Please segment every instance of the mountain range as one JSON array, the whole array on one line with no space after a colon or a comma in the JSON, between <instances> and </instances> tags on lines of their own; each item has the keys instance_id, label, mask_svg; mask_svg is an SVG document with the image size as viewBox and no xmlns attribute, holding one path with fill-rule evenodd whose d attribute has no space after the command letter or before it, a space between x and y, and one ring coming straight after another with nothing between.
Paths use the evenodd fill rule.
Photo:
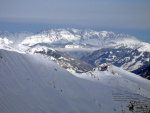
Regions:
<instances>
[{"instance_id":1,"label":"mountain range","mask_svg":"<svg viewBox=\"0 0 150 113\"><path fill-rule=\"evenodd\" d=\"M73 45L69 48L73 48L74 45L75 48L79 48L75 46L76 45L79 45L80 48L95 47L103 47L107 45L105 44L109 44L109 46L115 44L130 44L134 45L138 43L140 43L140 41L138 40L133 36L126 34L115 34L114 32L108 31L101 31L87 30L69 29L53 29L46 31L42 31L38 33L21 32L19 33L11 33L6 31L4 32L0 32L0 37L3 38L7 38L11 40L16 43L16 42L20 42L22 45L26 45L31 46L37 44L45 43L52 47L64 47L68 48L70 47L66 45Z\"/></svg>"},{"instance_id":2,"label":"mountain range","mask_svg":"<svg viewBox=\"0 0 150 113\"><path fill-rule=\"evenodd\" d=\"M85 67L87 68L87 63L89 63L90 67L97 66L103 63L112 63L113 65L121 67L126 70L133 72L137 70L139 70L140 72L141 67L150 65L150 44L148 43L142 42L133 36L126 34L117 34L111 31L97 31L86 29L87 30L82 30L70 28L66 29L53 29L36 33L23 32L17 33L11 33L6 31L4 32L0 32L0 35L1 43L5 43L10 45L11 47L23 52L34 49L38 48L45 48L54 49L57 54L63 53L63 59L68 59L67 56L73 57L74 60L78 65L80 60L81 64L86 64L86 66L77 66L77 65L74 67ZM54 54L50 54L49 56L55 57ZM41 53L45 54L44 49L42 50L44 51L39 53ZM89 68L88 67L88 71L91 70L91 68ZM72 63L66 63L69 65ZM66 62L68 60L64 60L63 62L65 61ZM85 70L80 68L82 71ZM56 62L60 62L60 60ZM62 64L64 63L59 63ZM76 69L78 68L73 68Z\"/></svg>"},{"instance_id":3,"label":"mountain range","mask_svg":"<svg viewBox=\"0 0 150 113\"><path fill-rule=\"evenodd\" d=\"M87 62L95 66L97 66L103 63L111 63L115 65L116 66L121 67L126 70L130 71L134 71L142 67L142 66L149 65L150 65L150 52L148 51L139 51L138 48L133 49L128 47L120 46L122 47L118 46L120 47L115 46L114 48L110 48L110 47L107 48L103 48L95 51L89 54L84 56L81 58L82 60Z\"/></svg>"}]
</instances>

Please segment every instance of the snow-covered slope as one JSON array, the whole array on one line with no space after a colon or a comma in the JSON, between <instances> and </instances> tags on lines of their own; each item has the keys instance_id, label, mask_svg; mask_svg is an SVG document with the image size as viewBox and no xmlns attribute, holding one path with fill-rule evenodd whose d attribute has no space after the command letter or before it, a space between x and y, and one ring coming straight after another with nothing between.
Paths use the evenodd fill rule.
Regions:
<instances>
[{"instance_id":1,"label":"snow-covered slope","mask_svg":"<svg viewBox=\"0 0 150 113\"><path fill-rule=\"evenodd\" d=\"M12 51L7 51L0 48L0 111L3 113L50 113L100 113L98 112L107 113L121 113L125 112L130 113L133 111L143 110L148 111L150 104L150 90L148 86L150 85L149 81L131 74L115 67L112 67L112 70L118 70L116 74L113 75L112 73L104 71L105 72L95 71L93 76L99 77L99 82L95 82L90 75L90 81L75 77L71 74L56 64L46 59L40 55L34 55L22 54ZM137 108L142 105L144 107ZM138 113L143 113L139 111ZM108 85L111 84L112 86Z\"/></svg>"}]
</instances>

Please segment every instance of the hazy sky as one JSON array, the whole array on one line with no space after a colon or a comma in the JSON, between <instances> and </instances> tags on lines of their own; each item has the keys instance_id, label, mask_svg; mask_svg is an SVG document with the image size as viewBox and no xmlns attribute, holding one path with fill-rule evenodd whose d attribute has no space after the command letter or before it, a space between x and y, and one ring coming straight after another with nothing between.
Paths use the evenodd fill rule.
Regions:
<instances>
[{"instance_id":1,"label":"hazy sky","mask_svg":"<svg viewBox=\"0 0 150 113\"><path fill-rule=\"evenodd\" d=\"M146 38L144 39L150 42L148 38L149 35L149 39L150 37L150 0L0 0L0 30L13 28L15 25L21 27L28 28L30 24L31 25L33 25L29 27L34 28L42 26L41 29L45 26L58 27L64 27L62 26L69 27L83 28L104 29L115 29L119 30L123 29L124 30L131 31L136 30L141 32L142 33L142 31L146 31L147 35L147 37L143 37Z\"/></svg>"}]
</instances>

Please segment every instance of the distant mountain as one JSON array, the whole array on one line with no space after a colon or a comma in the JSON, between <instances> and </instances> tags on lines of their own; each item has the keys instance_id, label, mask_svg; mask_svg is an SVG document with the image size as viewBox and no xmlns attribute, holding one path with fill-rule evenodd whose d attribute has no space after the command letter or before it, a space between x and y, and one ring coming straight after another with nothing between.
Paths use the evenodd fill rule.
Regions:
<instances>
[{"instance_id":1,"label":"distant mountain","mask_svg":"<svg viewBox=\"0 0 150 113\"><path fill-rule=\"evenodd\" d=\"M43 31L40 33L28 37L20 44L30 46L41 43L46 43L50 45L51 47L55 47L72 48L80 48L95 47L99 47L104 46L107 44L112 45L118 43L116 44L125 43L138 43L139 41L134 37L129 35L121 34L116 34L112 32L106 31L101 31L99 32L91 30L86 30L68 29L59 29L53 30L54 29L47 31ZM122 42L123 41L125 42Z\"/></svg>"},{"instance_id":2,"label":"distant mountain","mask_svg":"<svg viewBox=\"0 0 150 113\"><path fill-rule=\"evenodd\" d=\"M85 61L92 65L97 66L103 63L110 63L116 66L121 67L126 70L131 71L137 70L138 69L145 65L149 65L150 63L150 52L146 50L141 50L141 48L150 48L150 44L144 43L146 44L139 47L132 49L134 48L131 48L123 46L116 46L112 48L113 47L104 48L100 49L89 54L82 57L81 60Z\"/></svg>"},{"instance_id":3,"label":"distant mountain","mask_svg":"<svg viewBox=\"0 0 150 113\"><path fill-rule=\"evenodd\" d=\"M60 50L63 51L68 49L71 50L71 49L73 50L68 52L68 53L74 55L79 58L83 55L81 52L78 51L85 49L84 50L83 52L87 51L87 52L91 52L97 49L102 48L119 45L127 46L132 47L139 45L141 42L138 40L133 36L126 34L115 34L114 32L110 31L96 31L87 29L83 30L75 29L72 28L68 29L53 29L36 33L25 32L13 33L5 31L1 31L0 34L0 38L2 39L6 38L14 43L10 46L16 47L14 48L24 51L26 47L27 48L28 48L32 46L39 45L54 48L60 51ZM75 54L71 51L75 51L76 52ZM66 49L61 49L61 48L65 48Z\"/></svg>"},{"instance_id":4,"label":"distant mountain","mask_svg":"<svg viewBox=\"0 0 150 113\"><path fill-rule=\"evenodd\" d=\"M26 32L19 33L1 32L0 33L0 38L8 38L8 39L13 41L14 42L20 42L20 44L27 46L32 46L36 44L46 43L47 44L52 47L56 47L71 48L87 48L96 47L107 46L107 43L110 47L110 45L119 44L136 44L140 42L139 40L138 40L133 36L126 34L116 34L110 31L99 31L87 30L69 29L50 29L52 30L44 31L40 32L35 34Z\"/></svg>"}]
</instances>

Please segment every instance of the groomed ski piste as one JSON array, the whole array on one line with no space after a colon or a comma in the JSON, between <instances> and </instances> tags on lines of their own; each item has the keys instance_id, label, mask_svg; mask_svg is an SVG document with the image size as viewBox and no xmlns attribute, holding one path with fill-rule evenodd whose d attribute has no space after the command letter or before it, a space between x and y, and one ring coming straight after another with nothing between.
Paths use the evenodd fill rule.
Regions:
<instances>
[{"instance_id":1,"label":"groomed ski piste","mask_svg":"<svg viewBox=\"0 0 150 113\"><path fill-rule=\"evenodd\" d=\"M31 54L21 53L12 49L7 47L7 49L1 46L0 53L0 112L3 113L134 113L150 113L150 82L147 80L139 76L123 70L120 68L110 65L106 70L102 71L95 69L95 71L79 74L76 73L72 70L67 71L55 63L47 59L40 55L36 54Z\"/></svg>"}]
</instances>

